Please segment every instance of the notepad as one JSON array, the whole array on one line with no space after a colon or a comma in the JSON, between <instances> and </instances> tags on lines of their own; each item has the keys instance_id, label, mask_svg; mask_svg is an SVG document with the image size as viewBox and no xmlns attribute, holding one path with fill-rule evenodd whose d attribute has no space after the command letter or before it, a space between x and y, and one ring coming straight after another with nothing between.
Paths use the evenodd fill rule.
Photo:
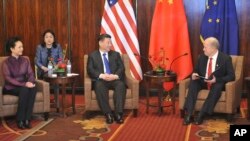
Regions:
<instances>
[{"instance_id":1,"label":"notepad","mask_svg":"<svg viewBox=\"0 0 250 141\"><path fill-rule=\"evenodd\" d=\"M203 76L197 75L196 76L198 77L205 80L211 80L213 78L211 77L207 78Z\"/></svg>"}]
</instances>

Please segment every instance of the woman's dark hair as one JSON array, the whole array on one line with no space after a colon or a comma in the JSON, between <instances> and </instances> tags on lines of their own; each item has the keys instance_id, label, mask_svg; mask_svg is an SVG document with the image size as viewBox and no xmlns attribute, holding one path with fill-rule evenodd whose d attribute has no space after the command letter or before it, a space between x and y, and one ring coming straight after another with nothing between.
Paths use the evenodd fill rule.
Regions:
<instances>
[{"instance_id":1,"label":"woman's dark hair","mask_svg":"<svg viewBox=\"0 0 250 141\"><path fill-rule=\"evenodd\" d=\"M17 36L13 37L12 37L7 40L6 45L6 51L10 53L11 53L11 48L14 48L16 43L16 42L21 41L21 38Z\"/></svg>"},{"instance_id":2,"label":"woman's dark hair","mask_svg":"<svg viewBox=\"0 0 250 141\"><path fill-rule=\"evenodd\" d=\"M52 47L56 48L57 47L57 43L55 34L51 29L47 29L47 31L46 29L42 36L41 46L44 47L46 47L46 42L45 44L44 38L47 33L51 33L52 34L54 38L54 42L52 43Z\"/></svg>"}]
</instances>

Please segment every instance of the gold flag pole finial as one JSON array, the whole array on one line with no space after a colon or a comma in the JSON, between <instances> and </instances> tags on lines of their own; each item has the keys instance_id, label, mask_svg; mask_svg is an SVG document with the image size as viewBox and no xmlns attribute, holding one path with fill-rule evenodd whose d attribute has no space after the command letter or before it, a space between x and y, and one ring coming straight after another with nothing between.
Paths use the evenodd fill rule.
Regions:
<instances>
[{"instance_id":1,"label":"gold flag pole finial","mask_svg":"<svg viewBox=\"0 0 250 141\"><path fill-rule=\"evenodd\" d=\"M66 55L68 46L67 42L65 45L65 49L63 49L63 60L65 60Z\"/></svg>"}]
</instances>

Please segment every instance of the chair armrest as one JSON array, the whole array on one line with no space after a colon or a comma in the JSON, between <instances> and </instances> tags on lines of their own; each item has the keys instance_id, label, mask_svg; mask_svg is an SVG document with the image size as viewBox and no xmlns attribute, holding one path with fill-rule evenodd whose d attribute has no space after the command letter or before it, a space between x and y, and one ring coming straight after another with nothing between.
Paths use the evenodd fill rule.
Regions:
<instances>
[{"instance_id":1,"label":"chair armrest","mask_svg":"<svg viewBox=\"0 0 250 141\"><path fill-rule=\"evenodd\" d=\"M85 105L86 107L84 108L88 109L89 107L90 105L91 107L91 95L92 91L91 93L92 89L91 90L92 86L92 81L89 77L85 77L84 80L84 91Z\"/></svg>"},{"instance_id":2,"label":"chair armrest","mask_svg":"<svg viewBox=\"0 0 250 141\"><path fill-rule=\"evenodd\" d=\"M50 87L48 82L41 80L36 79L35 82L36 80L37 91L41 91L41 92L50 94L49 89Z\"/></svg>"},{"instance_id":3,"label":"chair armrest","mask_svg":"<svg viewBox=\"0 0 250 141\"><path fill-rule=\"evenodd\" d=\"M126 71L126 78L125 76L126 80L126 84L129 89L131 89L131 93L133 98L132 97L133 101L133 105L134 109L137 109L138 108L139 98L139 81L133 78L130 72Z\"/></svg>"},{"instance_id":4,"label":"chair armrest","mask_svg":"<svg viewBox=\"0 0 250 141\"><path fill-rule=\"evenodd\" d=\"M187 91L190 82L190 78L186 78L188 79L185 79L179 82L179 108L182 109L183 109L185 101L186 93L186 89Z\"/></svg>"},{"instance_id":5,"label":"chair armrest","mask_svg":"<svg viewBox=\"0 0 250 141\"><path fill-rule=\"evenodd\" d=\"M2 86L0 86L0 110L1 110L3 103L3 97L2 90Z\"/></svg>"},{"instance_id":6,"label":"chair armrest","mask_svg":"<svg viewBox=\"0 0 250 141\"><path fill-rule=\"evenodd\" d=\"M237 106L237 99L240 99L235 97L242 95L241 94L237 94L236 92L237 84L239 81L239 79L234 81L228 82L225 84L226 100L226 111L227 113L231 113L235 111L233 111Z\"/></svg>"},{"instance_id":7,"label":"chair armrest","mask_svg":"<svg viewBox=\"0 0 250 141\"><path fill-rule=\"evenodd\" d=\"M38 92L42 92L43 93L44 111L49 112L50 110L50 88L49 83L42 80L40 80L36 79L36 84L37 90Z\"/></svg>"}]
</instances>

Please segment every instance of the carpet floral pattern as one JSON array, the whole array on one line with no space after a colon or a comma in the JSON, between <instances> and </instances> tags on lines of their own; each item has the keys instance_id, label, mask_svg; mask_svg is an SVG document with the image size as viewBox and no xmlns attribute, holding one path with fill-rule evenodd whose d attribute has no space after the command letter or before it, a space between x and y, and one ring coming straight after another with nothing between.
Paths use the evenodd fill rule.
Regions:
<instances>
[{"instance_id":1,"label":"carpet floral pattern","mask_svg":"<svg viewBox=\"0 0 250 141\"><path fill-rule=\"evenodd\" d=\"M86 140L91 140L89 139L98 140L103 140L101 136L103 134L110 132L110 129L108 125L106 124L104 116L97 116L91 119L81 120L77 120L73 121L74 123L79 124L83 127L82 128L86 133L86 134L80 137L79 140L79 141Z\"/></svg>"},{"instance_id":2,"label":"carpet floral pattern","mask_svg":"<svg viewBox=\"0 0 250 141\"><path fill-rule=\"evenodd\" d=\"M235 124L249 124L247 121L245 116L247 115L246 110L245 108L241 108L241 112L237 114L235 114L233 122L228 122L225 117L227 116L223 115L216 115L211 119L209 119L205 120L203 124L198 126L194 125L190 125L192 128L190 132L194 132L194 135L190 135L190 138L188 139L191 139L195 141L205 140L220 140L225 141L229 140L229 137L230 125Z\"/></svg>"},{"instance_id":3,"label":"carpet floral pattern","mask_svg":"<svg viewBox=\"0 0 250 141\"><path fill-rule=\"evenodd\" d=\"M229 123L224 119L211 119L206 121L201 125L198 127L202 128L196 132L196 136L200 137L201 140L216 140L216 138L218 138L224 134L225 135L227 135L229 131L230 123Z\"/></svg>"}]
</instances>

